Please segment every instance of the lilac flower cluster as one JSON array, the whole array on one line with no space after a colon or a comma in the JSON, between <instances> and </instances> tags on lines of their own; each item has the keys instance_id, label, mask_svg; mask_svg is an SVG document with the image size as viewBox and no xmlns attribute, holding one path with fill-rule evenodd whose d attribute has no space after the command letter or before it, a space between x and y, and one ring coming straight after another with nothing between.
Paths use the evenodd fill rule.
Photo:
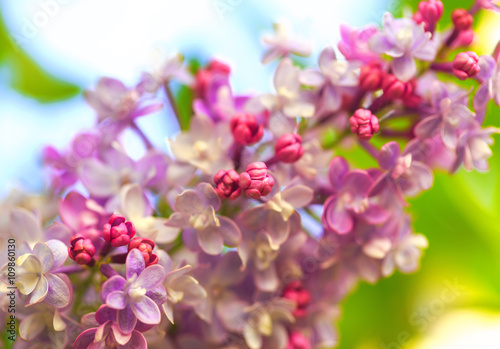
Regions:
<instances>
[{"instance_id":1,"label":"lilac flower cluster","mask_svg":"<svg viewBox=\"0 0 500 349\"><path fill-rule=\"evenodd\" d=\"M335 324L342 301L361 280L373 283L397 271L408 273L416 271L428 240L412 230L407 200L433 187L433 170L487 170L493 135L500 130L483 124L490 99L500 106L500 46L490 55L479 56L468 48L475 35L472 27L475 13L483 9L499 10L492 1L478 0L470 10L454 9L451 29L436 32L444 8L440 0L425 0L410 18L397 18L385 13L381 27L371 26L359 30L343 25L337 51L329 46L320 53L318 67L302 68L293 62L293 55L308 56L312 50L307 42L288 33L284 25L276 25L276 33L265 38L268 48L262 61L266 64L277 61L273 92L253 95L235 93L230 83L231 67L215 59L198 68L185 63L181 54L160 63L152 72L144 73L136 86L128 87L116 79L104 78L84 96L97 115L96 127L76 135L68 150L46 147L42 157L50 178L50 189L41 197L27 197L15 192L2 205L0 212L0 245L14 234L18 243L15 283L19 298L20 337L15 346L49 348L197 348L304 349L334 347L337 343ZM165 102L177 117L181 132L167 141L168 153L152 143L136 121L163 108ZM376 160L376 168L354 168L354 162L333 153L347 144L357 144ZM133 131L144 144L142 157L133 160L122 145L125 131ZM182 84L192 96L190 125L182 116L173 88ZM8 285L8 263L0 269L1 280Z\"/></svg>"}]
</instances>

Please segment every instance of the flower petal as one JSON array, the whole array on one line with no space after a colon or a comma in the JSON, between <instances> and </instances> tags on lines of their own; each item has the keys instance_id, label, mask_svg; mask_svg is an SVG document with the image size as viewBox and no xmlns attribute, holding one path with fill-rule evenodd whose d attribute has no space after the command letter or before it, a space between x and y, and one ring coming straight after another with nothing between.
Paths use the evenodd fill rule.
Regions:
<instances>
[{"instance_id":1,"label":"flower petal","mask_svg":"<svg viewBox=\"0 0 500 349\"><path fill-rule=\"evenodd\" d=\"M38 303L44 300L47 295L49 288L47 279L43 276L41 276L36 286L33 291L33 292L30 293L30 299L28 304L31 305Z\"/></svg>"},{"instance_id":2,"label":"flower petal","mask_svg":"<svg viewBox=\"0 0 500 349\"><path fill-rule=\"evenodd\" d=\"M84 159L81 163L78 169L79 176L83 184L88 190L90 194L96 197L108 197L119 192L120 186L120 179L118 174L115 169L94 159Z\"/></svg>"},{"instance_id":3,"label":"flower petal","mask_svg":"<svg viewBox=\"0 0 500 349\"><path fill-rule=\"evenodd\" d=\"M130 339L127 344L120 346L120 349L147 349L148 347L147 342L143 334L138 331L133 331Z\"/></svg>"},{"instance_id":4,"label":"flower petal","mask_svg":"<svg viewBox=\"0 0 500 349\"><path fill-rule=\"evenodd\" d=\"M349 167L346 160L342 157L338 156L333 158L329 165L328 176L331 184L337 192L341 187L342 178L343 178L345 174L349 171Z\"/></svg>"},{"instance_id":5,"label":"flower petal","mask_svg":"<svg viewBox=\"0 0 500 349\"><path fill-rule=\"evenodd\" d=\"M54 260L53 261L52 267L50 269L51 271L55 270L64 264L68 256L68 252L67 247L62 241L55 239L53 239L48 241L47 240L46 244L50 249L52 251Z\"/></svg>"},{"instance_id":6,"label":"flower petal","mask_svg":"<svg viewBox=\"0 0 500 349\"><path fill-rule=\"evenodd\" d=\"M131 306L126 306L126 308L124 309L118 310L117 317L117 322L119 327L122 332L126 334L131 333L136 325L137 321L137 317L136 316L132 310Z\"/></svg>"},{"instance_id":7,"label":"flower petal","mask_svg":"<svg viewBox=\"0 0 500 349\"><path fill-rule=\"evenodd\" d=\"M34 246L33 251L34 255L37 257L40 262L41 268L41 273L43 274L50 270L52 268L54 261L54 255L52 251L49 246L45 243L43 242L39 242Z\"/></svg>"},{"instance_id":8,"label":"flower petal","mask_svg":"<svg viewBox=\"0 0 500 349\"><path fill-rule=\"evenodd\" d=\"M322 217L323 223L327 228L336 232L339 234L347 234L352 230L354 223L353 219L350 213L340 204L338 198L333 196L326 200Z\"/></svg>"},{"instance_id":9,"label":"flower petal","mask_svg":"<svg viewBox=\"0 0 500 349\"><path fill-rule=\"evenodd\" d=\"M223 240L225 245L232 247L238 246L241 241L241 232L239 228L234 221L228 218L223 216L218 217L220 225L218 228L218 230Z\"/></svg>"},{"instance_id":10,"label":"flower petal","mask_svg":"<svg viewBox=\"0 0 500 349\"><path fill-rule=\"evenodd\" d=\"M175 201L175 210L180 213L189 215L200 212L204 209L205 206L201 198L197 192L190 189L185 191L178 195Z\"/></svg>"},{"instance_id":11,"label":"flower petal","mask_svg":"<svg viewBox=\"0 0 500 349\"><path fill-rule=\"evenodd\" d=\"M165 270L162 266L158 265L151 265L142 271L142 272L134 283L134 287L141 287L147 289L145 290L150 290L155 288L161 284L165 278L166 274Z\"/></svg>"},{"instance_id":12,"label":"flower petal","mask_svg":"<svg viewBox=\"0 0 500 349\"><path fill-rule=\"evenodd\" d=\"M400 80L404 82L408 81L416 75L416 64L415 60L412 56L408 55L404 55L400 57L394 58L392 66L393 66L393 71L395 76Z\"/></svg>"},{"instance_id":13,"label":"flower petal","mask_svg":"<svg viewBox=\"0 0 500 349\"><path fill-rule=\"evenodd\" d=\"M65 307L69 304L71 299L72 293L70 289L67 284L61 277L65 277L65 274L46 274L45 276L48 282L48 292L45 299L45 302L57 308L61 308Z\"/></svg>"},{"instance_id":14,"label":"flower petal","mask_svg":"<svg viewBox=\"0 0 500 349\"><path fill-rule=\"evenodd\" d=\"M198 242L203 251L211 255L217 255L221 253L223 249L223 239L221 235L217 229L213 228L206 228L208 229L198 230L197 235Z\"/></svg>"},{"instance_id":15,"label":"flower petal","mask_svg":"<svg viewBox=\"0 0 500 349\"><path fill-rule=\"evenodd\" d=\"M144 217L146 212L146 207L148 204L141 188L138 184L129 184L122 187L120 191L120 207L124 215L130 220Z\"/></svg>"},{"instance_id":16,"label":"flower petal","mask_svg":"<svg viewBox=\"0 0 500 349\"><path fill-rule=\"evenodd\" d=\"M110 293L109 293L106 298L106 305L111 308L114 309L120 310L125 308L126 306L126 300L125 293L122 291L114 291Z\"/></svg>"},{"instance_id":17,"label":"flower petal","mask_svg":"<svg viewBox=\"0 0 500 349\"><path fill-rule=\"evenodd\" d=\"M378 161L381 168L387 170L395 166L396 165L396 161L400 154L400 147L397 142L391 141L393 142L389 142L382 146L378 156Z\"/></svg>"},{"instance_id":18,"label":"flower petal","mask_svg":"<svg viewBox=\"0 0 500 349\"><path fill-rule=\"evenodd\" d=\"M128 254L126 261L126 276L127 280L132 278L134 274L135 275L139 276L145 268L145 262L141 252L137 249L132 249Z\"/></svg>"},{"instance_id":19,"label":"flower petal","mask_svg":"<svg viewBox=\"0 0 500 349\"><path fill-rule=\"evenodd\" d=\"M110 278L103 283L101 289L101 296L103 303L105 303L108 295L112 292L115 291L123 290L126 283L126 280L120 275L115 275Z\"/></svg>"},{"instance_id":20,"label":"flower petal","mask_svg":"<svg viewBox=\"0 0 500 349\"><path fill-rule=\"evenodd\" d=\"M314 196L314 191L310 187L303 185L295 185L297 186L287 187L282 193L282 199L287 202L295 208L303 207L309 204L312 200Z\"/></svg>"},{"instance_id":21,"label":"flower petal","mask_svg":"<svg viewBox=\"0 0 500 349\"><path fill-rule=\"evenodd\" d=\"M146 324L159 324L161 320L161 314L159 309L156 303L152 301L149 297L144 297L140 302L134 303L136 302L131 302L130 306L137 319Z\"/></svg>"}]
</instances>

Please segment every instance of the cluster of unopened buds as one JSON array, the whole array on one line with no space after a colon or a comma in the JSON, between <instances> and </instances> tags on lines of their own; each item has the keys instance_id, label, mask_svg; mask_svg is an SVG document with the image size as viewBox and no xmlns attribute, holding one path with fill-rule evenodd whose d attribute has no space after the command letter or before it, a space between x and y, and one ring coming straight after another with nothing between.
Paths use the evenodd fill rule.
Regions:
<instances>
[{"instance_id":1,"label":"cluster of unopened buds","mask_svg":"<svg viewBox=\"0 0 500 349\"><path fill-rule=\"evenodd\" d=\"M102 78L95 89L87 91L84 96L97 115L96 127L76 135L68 149L44 148L43 162L51 179L50 188L43 196L29 196L15 192L0 204L0 245L15 234L17 254L15 279L9 278L9 261L0 270L1 281L17 287L17 318L21 321L16 348L206 348L295 349L328 348L337 345L335 325L341 302L361 280L373 283L397 270L406 274L417 270L427 239L413 232L406 201L433 186L433 170L487 170L493 136L500 129L483 126L489 101L500 105L500 45L489 55L478 55L469 48L474 39L473 21L477 11L499 9L492 1L477 0L470 10L454 9L450 28L438 33L444 5L438 0L421 1L413 17L396 19L387 12L381 25L356 29L343 25L337 51L329 46L320 53L317 67L301 68L293 62L294 56L309 56L313 50L306 41L276 24L276 33L263 38L268 47L262 62L276 64L273 92L256 95L235 94L230 84L231 67L215 59L202 66L186 63L180 54L161 62L132 88L113 78ZM168 139L168 150L152 143L136 120L163 109L165 104L178 121L180 133ZM342 149L348 154L355 144L375 159L378 166L366 169L358 158L334 156L333 150ZM141 157L128 153L123 143L125 130L136 134L145 145ZM6 300L7 288L2 285L0 297ZM175 93L181 84L183 95Z\"/></svg>"}]
</instances>

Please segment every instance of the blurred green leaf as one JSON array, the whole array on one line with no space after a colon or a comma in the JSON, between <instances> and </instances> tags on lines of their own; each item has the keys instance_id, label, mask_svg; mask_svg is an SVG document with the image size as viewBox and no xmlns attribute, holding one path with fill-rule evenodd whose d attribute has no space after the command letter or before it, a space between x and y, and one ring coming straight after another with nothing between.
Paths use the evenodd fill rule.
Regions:
<instances>
[{"instance_id":1,"label":"blurred green leaf","mask_svg":"<svg viewBox=\"0 0 500 349\"><path fill-rule=\"evenodd\" d=\"M80 88L50 75L37 65L9 35L4 23L0 20L0 64L8 67L11 79L10 84L14 89L27 96L42 102L50 102L68 98L80 93Z\"/></svg>"}]
</instances>

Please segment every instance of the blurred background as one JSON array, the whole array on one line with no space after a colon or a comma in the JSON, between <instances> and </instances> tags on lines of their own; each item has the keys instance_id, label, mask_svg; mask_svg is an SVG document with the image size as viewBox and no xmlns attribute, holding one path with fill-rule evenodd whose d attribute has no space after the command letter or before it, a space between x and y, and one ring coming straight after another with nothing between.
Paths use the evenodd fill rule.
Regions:
<instances>
[{"instance_id":1,"label":"blurred background","mask_svg":"<svg viewBox=\"0 0 500 349\"><path fill-rule=\"evenodd\" d=\"M123 0L0 0L0 197L5 197L12 188L40 192L44 182L40 165L40 148L47 143L63 149L78 130L89 128L95 123L95 114L83 101L82 90L93 87L99 77L104 75L121 79L130 85L136 82L141 72L151 68L153 51L160 49L170 53L181 52L187 57L204 61L213 56L232 65L232 81L237 92L270 91L274 66L262 66L259 61L263 51L260 39L262 34L271 32L274 20L288 19L296 32L311 39L316 48L307 63L314 64L321 49L328 44L336 44L341 22L356 26L379 22L386 9L399 16L408 8L415 8L419 1L379 0L327 1L269 0L196 0L187 1ZM430 244L419 271L412 275L397 274L375 285L363 284L345 301L339 323L340 349L400 348L429 349L500 348L500 147L495 145L488 174L461 172L454 176L444 173L436 173L434 188L411 202L415 230L426 235ZM474 48L478 54L490 53L500 37L500 14L482 13L474 26L479 34ZM165 110L139 120L140 125L158 148L165 149L165 137L177 133L177 126L167 121L173 117ZM447 24L452 10L457 7L470 7L472 0L444 0L445 14L441 24ZM500 126L499 109L491 105L486 124ZM361 156L353 161L365 161Z\"/></svg>"}]
</instances>

